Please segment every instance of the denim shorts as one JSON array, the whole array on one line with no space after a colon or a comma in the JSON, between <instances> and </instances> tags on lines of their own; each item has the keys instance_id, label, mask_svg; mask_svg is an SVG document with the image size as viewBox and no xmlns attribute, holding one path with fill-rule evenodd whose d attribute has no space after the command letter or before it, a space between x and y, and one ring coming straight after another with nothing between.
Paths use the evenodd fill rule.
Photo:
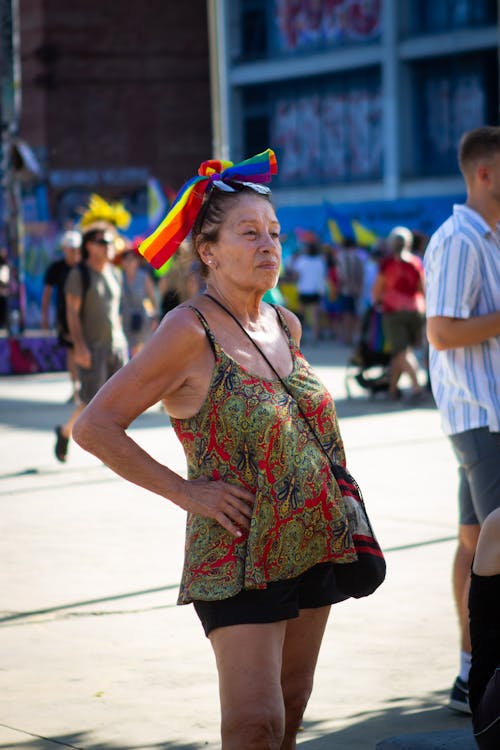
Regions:
<instances>
[{"instance_id":1,"label":"denim shorts","mask_svg":"<svg viewBox=\"0 0 500 750\"><path fill-rule=\"evenodd\" d=\"M320 563L295 578L269 583L266 589L243 590L234 596L226 599L214 601L193 601L194 606L204 628L206 636L216 628L240 624L252 624L276 622L298 617L301 609L317 608L334 604L347 598L336 587L334 565L330 563Z\"/></svg>"},{"instance_id":2,"label":"denim shorts","mask_svg":"<svg viewBox=\"0 0 500 750\"><path fill-rule=\"evenodd\" d=\"M449 436L459 464L459 521L461 525L482 524L487 515L493 510L500 506L500 433L491 431L486 427L482 427Z\"/></svg>"}]
</instances>

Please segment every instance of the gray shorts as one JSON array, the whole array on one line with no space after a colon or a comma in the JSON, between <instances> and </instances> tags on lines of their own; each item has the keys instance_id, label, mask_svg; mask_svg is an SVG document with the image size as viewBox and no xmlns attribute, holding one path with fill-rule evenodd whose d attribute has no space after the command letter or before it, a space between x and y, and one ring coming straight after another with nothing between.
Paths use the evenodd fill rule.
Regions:
<instances>
[{"instance_id":1,"label":"gray shorts","mask_svg":"<svg viewBox=\"0 0 500 750\"><path fill-rule=\"evenodd\" d=\"M422 334L424 322L424 318L420 312L403 310L398 312L384 313L382 317L382 324L384 336L387 342L391 355L396 355L404 351L409 347L417 347L421 345L422 341Z\"/></svg>"},{"instance_id":2,"label":"gray shorts","mask_svg":"<svg viewBox=\"0 0 500 750\"><path fill-rule=\"evenodd\" d=\"M493 510L500 507L500 432L491 432L487 427L470 430L450 436L453 448L459 463L459 521L461 525L482 524L487 515Z\"/></svg>"},{"instance_id":3,"label":"gray shorts","mask_svg":"<svg viewBox=\"0 0 500 750\"><path fill-rule=\"evenodd\" d=\"M121 349L117 350L110 350L109 346L103 345L91 345L89 348L91 355L91 368L86 368L78 367L78 373L80 381L80 390L79 395L83 404L88 404L105 382L126 363L128 356L127 352Z\"/></svg>"}]
</instances>

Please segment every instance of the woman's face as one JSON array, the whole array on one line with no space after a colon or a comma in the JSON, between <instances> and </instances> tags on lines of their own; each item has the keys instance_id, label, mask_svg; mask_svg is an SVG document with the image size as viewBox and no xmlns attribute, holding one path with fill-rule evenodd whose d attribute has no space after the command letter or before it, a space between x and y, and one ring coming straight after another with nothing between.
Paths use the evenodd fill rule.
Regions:
<instances>
[{"instance_id":1,"label":"woman's face","mask_svg":"<svg viewBox=\"0 0 500 750\"><path fill-rule=\"evenodd\" d=\"M281 261L280 226L273 207L269 202L258 195L244 192L240 194L227 213L224 221L220 227L218 241L214 243L205 243L200 249L200 256L210 269L210 277L220 282L233 285L243 291L257 291L263 293L276 285L279 275Z\"/></svg>"}]
</instances>

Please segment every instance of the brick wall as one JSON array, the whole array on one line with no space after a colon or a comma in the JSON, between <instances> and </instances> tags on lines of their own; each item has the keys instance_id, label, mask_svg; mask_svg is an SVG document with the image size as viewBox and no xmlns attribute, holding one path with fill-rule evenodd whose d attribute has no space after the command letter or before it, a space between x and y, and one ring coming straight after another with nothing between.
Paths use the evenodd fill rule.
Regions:
<instances>
[{"instance_id":1,"label":"brick wall","mask_svg":"<svg viewBox=\"0 0 500 750\"><path fill-rule=\"evenodd\" d=\"M32 146L45 149L49 173L109 170L108 176L116 171L118 183L126 180L125 173L149 172L176 189L193 173L199 162L211 155L211 127L206 0L70 0L20 0L23 73L23 107L22 134Z\"/></svg>"}]
</instances>

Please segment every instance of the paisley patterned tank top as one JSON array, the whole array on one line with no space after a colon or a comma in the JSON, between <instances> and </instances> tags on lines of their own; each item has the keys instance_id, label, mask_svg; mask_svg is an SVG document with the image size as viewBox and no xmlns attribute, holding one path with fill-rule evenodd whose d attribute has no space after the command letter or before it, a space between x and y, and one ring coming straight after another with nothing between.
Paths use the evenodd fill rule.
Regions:
<instances>
[{"instance_id":1,"label":"paisley patterned tank top","mask_svg":"<svg viewBox=\"0 0 500 750\"><path fill-rule=\"evenodd\" d=\"M268 582L293 578L318 563L337 560L348 563L356 559L342 497L332 473L329 462L297 408L297 401L335 463L346 464L333 400L295 344L280 310L275 308L281 325L287 335L293 362L292 372L283 379L293 396L287 393L279 379L266 379L252 374L224 352L217 342L202 312L190 306L204 327L215 358L215 364L207 396L198 413L187 419L170 419L186 455L189 479L204 477L243 486L255 495L250 529L236 539L216 521L196 514L188 514L184 565L178 603L185 604L195 600L217 600L231 597L243 589L265 588Z\"/></svg>"}]
</instances>

